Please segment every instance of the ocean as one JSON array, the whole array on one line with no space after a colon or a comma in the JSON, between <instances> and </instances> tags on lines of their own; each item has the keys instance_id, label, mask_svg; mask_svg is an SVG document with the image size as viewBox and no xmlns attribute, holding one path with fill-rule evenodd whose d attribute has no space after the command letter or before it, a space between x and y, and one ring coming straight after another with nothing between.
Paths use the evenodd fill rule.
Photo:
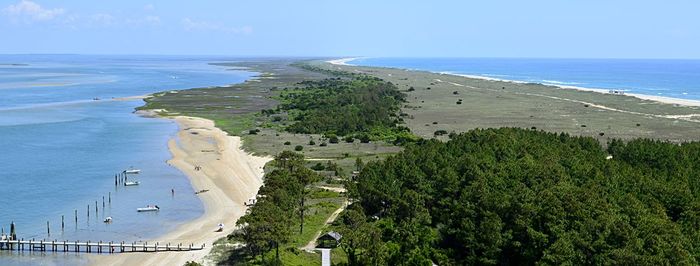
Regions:
<instances>
[{"instance_id":1,"label":"ocean","mask_svg":"<svg viewBox=\"0 0 700 266\"><path fill-rule=\"evenodd\" d=\"M567 86L596 89L617 90L639 94L696 100L700 100L700 60L629 59L535 59L513 58L359 58L346 63L354 65L388 67L446 73L478 76L506 80L539 83L558 86Z\"/></svg>"},{"instance_id":2,"label":"ocean","mask_svg":"<svg viewBox=\"0 0 700 266\"><path fill-rule=\"evenodd\" d=\"M93 241L140 241L155 237L203 214L203 206L194 193L186 176L165 162L171 157L167 147L168 140L175 136L178 128L172 120L147 118L133 114L134 108L144 104L141 100L119 101L112 98L142 95L162 91L238 83L250 78L254 73L208 64L212 62L236 61L231 58L168 56L97 56L75 55L0 55L0 225L7 234L11 221L16 224L18 237L24 238ZM33 255L12 255L0 250L0 265L17 264L64 264L67 259L80 259L80 256L61 254ZM141 169L141 174L130 176L130 180L139 180L142 184L133 187L115 186L114 175L131 167ZM156 203L162 210L157 213L137 213L136 208ZM103 223L103 218L113 216L112 224Z\"/></svg>"}]
</instances>

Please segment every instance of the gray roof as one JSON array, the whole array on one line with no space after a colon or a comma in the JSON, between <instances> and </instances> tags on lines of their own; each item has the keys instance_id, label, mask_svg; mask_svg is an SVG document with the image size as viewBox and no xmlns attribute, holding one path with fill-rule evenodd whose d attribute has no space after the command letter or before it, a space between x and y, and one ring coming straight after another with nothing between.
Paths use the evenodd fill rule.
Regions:
<instances>
[{"instance_id":1,"label":"gray roof","mask_svg":"<svg viewBox=\"0 0 700 266\"><path fill-rule=\"evenodd\" d=\"M337 241L339 241L342 237L343 236L339 233L334 231L331 231L325 234L320 237L319 238L319 239L326 238L331 238Z\"/></svg>"}]
</instances>

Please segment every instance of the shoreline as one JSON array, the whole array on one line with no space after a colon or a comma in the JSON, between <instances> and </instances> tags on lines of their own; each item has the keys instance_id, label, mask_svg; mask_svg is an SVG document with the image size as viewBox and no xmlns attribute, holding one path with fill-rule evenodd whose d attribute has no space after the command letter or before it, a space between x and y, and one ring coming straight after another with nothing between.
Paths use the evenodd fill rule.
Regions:
<instances>
[{"instance_id":1,"label":"shoreline","mask_svg":"<svg viewBox=\"0 0 700 266\"><path fill-rule=\"evenodd\" d=\"M610 94L609 89L593 88L555 84L543 82L529 82L513 80L502 79L470 74L460 74L447 71L434 71L389 67L388 67L386 68L391 68L412 71L424 71L436 74L456 76L466 78L498 82L502 82L518 84L526 84L530 83L539 85L555 87L559 89L565 89L599 93L604 94ZM633 93L626 93L618 96L625 96L634 97L643 100L653 101L666 104L670 104L694 107L700 107L700 100L687 99L643 94ZM350 66L369 67L376 67L374 66L366 66L349 64L348 62L358 59L356 56L352 58L343 58L325 61L327 63L334 65Z\"/></svg>"},{"instance_id":2,"label":"shoreline","mask_svg":"<svg viewBox=\"0 0 700 266\"><path fill-rule=\"evenodd\" d=\"M358 57L352 57L348 58L342 58L325 61L326 62L334 65L353 66L355 65L349 64L347 63L349 62L360 58Z\"/></svg>"},{"instance_id":3,"label":"shoreline","mask_svg":"<svg viewBox=\"0 0 700 266\"><path fill-rule=\"evenodd\" d=\"M88 261L94 265L182 265L189 260L205 264L205 258L211 250L215 241L234 231L236 221L246 212L247 208L244 203L256 195L263 183L264 165L272 159L268 157L260 157L249 154L242 149L240 137L230 135L215 126L213 121L202 118L182 116L170 117L162 117L157 114L158 110L137 111L138 115L163 119L174 119L179 127L176 137L169 140L168 147L173 157L168 162L186 175L195 191L209 190L198 195L204 206L205 211L202 216L181 225L164 235L156 237L148 242L193 244L197 245L206 244L202 251L145 253L124 253L105 256L89 256ZM223 232L216 232L219 222L225 224ZM199 166L202 170L195 170L195 166Z\"/></svg>"}]
</instances>

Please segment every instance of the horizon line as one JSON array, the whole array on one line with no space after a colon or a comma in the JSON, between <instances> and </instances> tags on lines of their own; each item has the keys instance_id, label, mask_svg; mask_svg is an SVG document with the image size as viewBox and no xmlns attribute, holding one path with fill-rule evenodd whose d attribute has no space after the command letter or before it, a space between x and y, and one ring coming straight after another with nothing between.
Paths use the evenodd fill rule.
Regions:
<instances>
[{"instance_id":1,"label":"horizon line","mask_svg":"<svg viewBox=\"0 0 700 266\"><path fill-rule=\"evenodd\" d=\"M115 53L111 54L101 53L0 53L0 56L92 56L182 56L205 57L221 57L244 58L291 58L326 59L337 59L354 58L358 59L369 58L414 59L558 59L581 60L700 60L700 58L659 57L578 57L574 56L570 57L542 56L443 56L369 56L347 55L336 55L332 56L324 55L244 55L222 54L165 54L133 53Z\"/></svg>"}]
</instances>

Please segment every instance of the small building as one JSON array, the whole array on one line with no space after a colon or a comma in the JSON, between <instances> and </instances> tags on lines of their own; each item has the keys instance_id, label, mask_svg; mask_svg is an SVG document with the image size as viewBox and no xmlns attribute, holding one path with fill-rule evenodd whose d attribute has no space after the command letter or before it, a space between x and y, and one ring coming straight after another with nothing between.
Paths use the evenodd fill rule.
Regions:
<instances>
[{"instance_id":1,"label":"small building","mask_svg":"<svg viewBox=\"0 0 700 266\"><path fill-rule=\"evenodd\" d=\"M342 235L337 232L331 231L321 236L317 239L318 245L320 247L334 248L338 246L342 237Z\"/></svg>"}]
</instances>

